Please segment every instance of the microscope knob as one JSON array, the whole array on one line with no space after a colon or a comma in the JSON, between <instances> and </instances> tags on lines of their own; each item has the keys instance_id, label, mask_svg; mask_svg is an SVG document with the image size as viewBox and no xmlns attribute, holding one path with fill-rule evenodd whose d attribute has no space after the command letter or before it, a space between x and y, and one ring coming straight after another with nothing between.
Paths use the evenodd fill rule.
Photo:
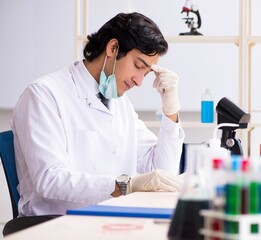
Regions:
<instances>
[{"instance_id":1,"label":"microscope knob","mask_svg":"<svg viewBox=\"0 0 261 240\"><path fill-rule=\"evenodd\" d=\"M227 147L231 148L232 147L233 147L235 143L234 139L230 138L232 139L227 139L226 142Z\"/></svg>"}]
</instances>

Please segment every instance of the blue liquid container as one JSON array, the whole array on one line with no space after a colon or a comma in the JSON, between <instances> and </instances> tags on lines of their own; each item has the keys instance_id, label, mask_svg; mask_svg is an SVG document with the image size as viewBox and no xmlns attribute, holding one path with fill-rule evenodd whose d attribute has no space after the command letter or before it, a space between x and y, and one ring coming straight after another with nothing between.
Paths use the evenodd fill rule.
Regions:
<instances>
[{"instance_id":1,"label":"blue liquid container","mask_svg":"<svg viewBox=\"0 0 261 240\"><path fill-rule=\"evenodd\" d=\"M213 123L214 121L214 105L213 101L201 101L201 122L204 123Z\"/></svg>"},{"instance_id":2,"label":"blue liquid container","mask_svg":"<svg viewBox=\"0 0 261 240\"><path fill-rule=\"evenodd\" d=\"M209 90L207 88L206 91L202 96L201 105L201 122L204 123L213 123L214 121L214 103L212 99L212 97Z\"/></svg>"}]
</instances>

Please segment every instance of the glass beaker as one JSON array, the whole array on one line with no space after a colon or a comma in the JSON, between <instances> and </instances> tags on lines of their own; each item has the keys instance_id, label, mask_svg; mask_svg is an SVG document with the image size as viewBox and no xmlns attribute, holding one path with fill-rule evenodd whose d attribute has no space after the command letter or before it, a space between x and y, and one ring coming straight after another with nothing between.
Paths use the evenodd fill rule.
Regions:
<instances>
[{"instance_id":1,"label":"glass beaker","mask_svg":"<svg viewBox=\"0 0 261 240\"><path fill-rule=\"evenodd\" d=\"M210 173L209 169L210 167L210 162L205 156L205 149L208 147L204 144L188 144L186 150L186 174L183 188L180 195L175 211L172 218L168 233L168 240L202 240L203 236L199 234L199 229L203 227L203 218L199 214L200 209L209 209L211 201L211 186L209 186L208 181Z\"/></svg>"}]
</instances>

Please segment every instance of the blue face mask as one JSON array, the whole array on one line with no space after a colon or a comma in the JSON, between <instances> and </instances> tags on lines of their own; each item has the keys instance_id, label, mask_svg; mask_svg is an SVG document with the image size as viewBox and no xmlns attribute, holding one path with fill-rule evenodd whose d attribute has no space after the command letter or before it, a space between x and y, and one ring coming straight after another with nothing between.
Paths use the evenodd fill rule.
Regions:
<instances>
[{"instance_id":1,"label":"blue face mask","mask_svg":"<svg viewBox=\"0 0 261 240\"><path fill-rule=\"evenodd\" d=\"M100 74L99 86L99 90L105 98L110 99L119 97L118 94L117 90L116 77L114 73L116 61L118 50L117 51L113 68L113 73L107 77L104 71L105 64L107 59L107 57L106 55L103 67L103 68Z\"/></svg>"}]
</instances>

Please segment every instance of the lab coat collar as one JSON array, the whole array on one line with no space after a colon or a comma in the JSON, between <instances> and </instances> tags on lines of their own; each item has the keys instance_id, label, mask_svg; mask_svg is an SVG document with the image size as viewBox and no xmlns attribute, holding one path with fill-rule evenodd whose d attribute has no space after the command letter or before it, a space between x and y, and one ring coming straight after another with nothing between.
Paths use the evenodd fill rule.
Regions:
<instances>
[{"instance_id":1,"label":"lab coat collar","mask_svg":"<svg viewBox=\"0 0 261 240\"><path fill-rule=\"evenodd\" d=\"M70 68L77 90L78 94L80 98L88 98L88 94L91 95L96 95L99 91L98 84L96 81L88 71L85 66L83 62L84 61L77 61L71 66L71 70Z\"/></svg>"},{"instance_id":2,"label":"lab coat collar","mask_svg":"<svg viewBox=\"0 0 261 240\"><path fill-rule=\"evenodd\" d=\"M89 106L103 111L112 114L111 110L110 112L112 106L111 102L109 103L110 109L110 110L101 103L100 99L97 98L97 94L99 93L99 87L97 82L96 81L86 68L83 62L84 61L78 61L74 62L70 67L70 71L78 93L79 98L85 98Z\"/></svg>"}]
</instances>

